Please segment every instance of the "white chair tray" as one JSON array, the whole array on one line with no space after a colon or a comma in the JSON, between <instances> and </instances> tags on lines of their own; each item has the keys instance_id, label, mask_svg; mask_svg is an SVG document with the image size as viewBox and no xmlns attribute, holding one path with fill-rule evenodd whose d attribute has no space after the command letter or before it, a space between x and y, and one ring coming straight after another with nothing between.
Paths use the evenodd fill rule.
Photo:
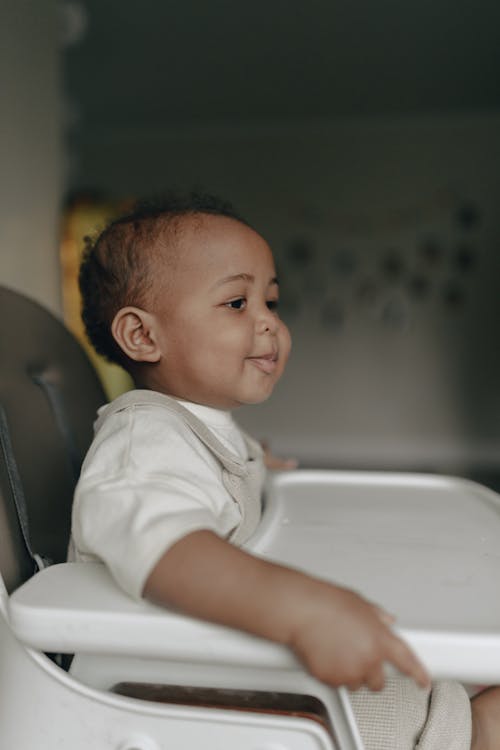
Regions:
<instances>
[{"instance_id":1,"label":"white chair tray","mask_svg":"<svg viewBox=\"0 0 500 750\"><path fill-rule=\"evenodd\" d=\"M447 677L469 682L496 682L500 681L500 499L496 493L468 480L426 475L361 472L299 471L275 474L270 478L263 521L247 547L257 554L355 589L396 615L396 628L418 653L434 677ZM120 654L225 664L234 663L296 671L298 665L288 649L220 626L209 624L142 602L135 602L118 589L102 564L58 564L37 574L11 596L9 606L10 623L17 637L38 650Z\"/></svg>"}]
</instances>

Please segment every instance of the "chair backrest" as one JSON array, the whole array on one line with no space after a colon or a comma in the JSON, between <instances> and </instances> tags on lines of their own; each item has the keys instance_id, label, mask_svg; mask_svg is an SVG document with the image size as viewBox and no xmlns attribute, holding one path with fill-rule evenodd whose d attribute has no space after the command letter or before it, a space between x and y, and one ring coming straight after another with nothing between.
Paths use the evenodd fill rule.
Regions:
<instances>
[{"instance_id":1,"label":"chair backrest","mask_svg":"<svg viewBox=\"0 0 500 750\"><path fill-rule=\"evenodd\" d=\"M1 430L0 463L0 569L8 591L12 591L32 574L34 570L30 549L57 562L65 560L69 534L73 491L83 458L92 438L92 427L97 408L107 400L98 377L80 345L59 320L38 304L16 292L0 286L0 426ZM19 520L18 504L25 505L29 528L29 540L24 539L25 533ZM20 502L19 494L24 495L24 503Z\"/></svg>"}]
</instances>

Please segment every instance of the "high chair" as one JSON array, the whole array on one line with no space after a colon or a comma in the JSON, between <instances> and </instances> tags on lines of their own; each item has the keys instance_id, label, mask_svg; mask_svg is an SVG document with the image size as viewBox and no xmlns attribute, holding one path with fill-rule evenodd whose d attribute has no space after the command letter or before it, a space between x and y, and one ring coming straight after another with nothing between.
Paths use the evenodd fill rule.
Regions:
<instances>
[{"instance_id":1,"label":"high chair","mask_svg":"<svg viewBox=\"0 0 500 750\"><path fill-rule=\"evenodd\" d=\"M125 596L101 564L65 564L72 493L83 456L90 442L95 411L106 397L83 351L61 323L35 303L8 289L0 289L0 747L85 750L163 750L167 748L236 748L244 750L362 750L363 746L345 689L332 690L307 674L286 648L222 627L202 622ZM329 471L298 471L270 477L261 525L247 546L252 552L354 588L398 615L398 628L435 676L486 684L500 681L500 598L497 593L500 576L500 502L497 494L469 481L435 476Z\"/></svg>"}]
</instances>

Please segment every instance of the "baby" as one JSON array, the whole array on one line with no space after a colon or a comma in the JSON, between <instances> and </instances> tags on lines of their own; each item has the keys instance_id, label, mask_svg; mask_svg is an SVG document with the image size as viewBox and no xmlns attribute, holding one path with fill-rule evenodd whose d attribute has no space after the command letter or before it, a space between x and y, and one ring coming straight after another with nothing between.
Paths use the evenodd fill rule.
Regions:
<instances>
[{"instance_id":1,"label":"baby","mask_svg":"<svg viewBox=\"0 0 500 750\"><path fill-rule=\"evenodd\" d=\"M485 750L500 734L490 719L500 704L494 689L476 699L471 723L471 705L462 687L454 683L439 683L430 691L427 673L408 646L391 630L392 617L378 607L349 590L252 556L241 547L258 525L265 462L261 447L234 424L232 409L265 401L284 372L291 346L289 331L278 315L279 286L271 250L265 240L226 204L210 196L193 195L140 209L111 223L93 243L89 241L80 272L84 323L95 349L130 372L136 388L100 410L95 437L83 466L74 501L72 539L76 560L103 560L121 586L132 595L287 645L310 673L327 684L358 690L352 701L367 747L422 748L469 748L473 726L474 748ZM384 663L389 662L407 678L388 680L384 690Z\"/></svg>"}]
</instances>

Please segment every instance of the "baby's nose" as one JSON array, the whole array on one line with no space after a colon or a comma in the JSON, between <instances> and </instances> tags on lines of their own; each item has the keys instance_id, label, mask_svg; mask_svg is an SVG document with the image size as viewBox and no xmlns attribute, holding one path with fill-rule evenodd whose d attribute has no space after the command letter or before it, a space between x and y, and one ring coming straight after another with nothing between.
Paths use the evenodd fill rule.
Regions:
<instances>
[{"instance_id":1,"label":"baby's nose","mask_svg":"<svg viewBox=\"0 0 500 750\"><path fill-rule=\"evenodd\" d=\"M257 325L259 332L268 332L275 333L277 329L278 325L278 320L276 315L270 310L266 306L259 317Z\"/></svg>"}]
</instances>

